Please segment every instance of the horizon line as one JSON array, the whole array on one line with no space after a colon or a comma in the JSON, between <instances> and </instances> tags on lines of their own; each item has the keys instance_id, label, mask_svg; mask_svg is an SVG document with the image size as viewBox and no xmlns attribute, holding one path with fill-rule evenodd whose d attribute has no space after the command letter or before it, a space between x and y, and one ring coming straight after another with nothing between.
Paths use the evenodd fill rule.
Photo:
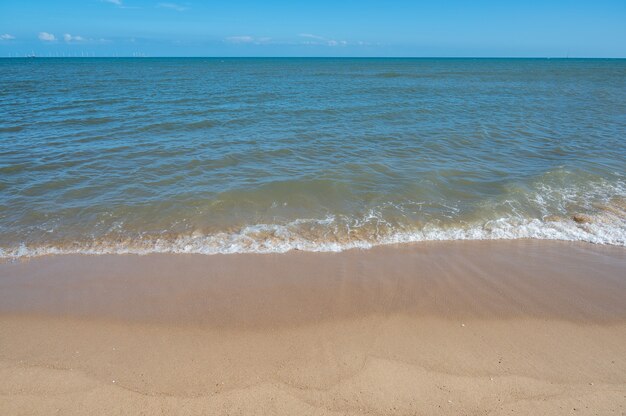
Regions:
<instances>
[{"instance_id":1,"label":"horizon line","mask_svg":"<svg viewBox=\"0 0 626 416\"><path fill-rule=\"evenodd\" d=\"M132 56L134 55L114 56L107 55L95 56L38 56L36 55L30 56L26 54L22 56L0 56L0 59L171 59L175 58L184 59L547 59L565 60L572 59L606 59L621 60L626 59L626 57L604 57L600 56L596 57L558 56L261 56L257 55L225 56L179 55Z\"/></svg>"}]
</instances>

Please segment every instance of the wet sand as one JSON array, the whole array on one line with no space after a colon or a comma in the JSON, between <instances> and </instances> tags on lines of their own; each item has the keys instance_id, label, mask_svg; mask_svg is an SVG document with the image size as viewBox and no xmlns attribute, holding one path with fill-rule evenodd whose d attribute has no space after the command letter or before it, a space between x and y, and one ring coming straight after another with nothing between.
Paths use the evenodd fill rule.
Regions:
<instances>
[{"instance_id":1,"label":"wet sand","mask_svg":"<svg viewBox=\"0 0 626 416\"><path fill-rule=\"evenodd\" d=\"M377 414L381 415L536 414L626 415L626 252L625 248L574 243L524 240L428 243L333 253L294 252L274 255L155 255L51 256L0 264L0 414L48 415L133 414Z\"/></svg>"}]
</instances>

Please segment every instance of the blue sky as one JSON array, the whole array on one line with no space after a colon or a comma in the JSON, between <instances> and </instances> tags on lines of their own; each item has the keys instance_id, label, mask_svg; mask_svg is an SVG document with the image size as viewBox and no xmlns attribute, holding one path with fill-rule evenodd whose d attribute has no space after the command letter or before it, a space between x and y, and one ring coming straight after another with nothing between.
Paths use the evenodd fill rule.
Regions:
<instances>
[{"instance_id":1,"label":"blue sky","mask_svg":"<svg viewBox=\"0 0 626 416\"><path fill-rule=\"evenodd\" d=\"M481 1L335 1L323 0L303 2L280 0L253 1L145 0L0 0L0 56L15 56L33 52L41 56L85 55L108 56L420 56L566 57L626 57L626 1Z\"/></svg>"}]
</instances>

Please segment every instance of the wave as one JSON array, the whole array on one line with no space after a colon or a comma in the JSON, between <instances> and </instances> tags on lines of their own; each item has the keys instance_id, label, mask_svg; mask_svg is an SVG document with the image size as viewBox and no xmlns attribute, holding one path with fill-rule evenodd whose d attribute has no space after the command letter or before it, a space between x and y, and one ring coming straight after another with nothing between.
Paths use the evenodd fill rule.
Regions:
<instances>
[{"instance_id":1,"label":"wave","mask_svg":"<svg viewBox=\"0 0 626 416\"><path fill-rule=\"evenodd\" d=\"M65 254L132 254L173 253L203 254L268 253L283 253L294 250L317 252L338 252L350 249L367 249L381 245L439 241L472 240L505 240L528 239L573 241L622 246L626 246L626 206L616 205L599 214L576 214L569 217L547 216L541 219L524 219L513 217L505 217L487 221L459 226L445 226L429 224L413 229L398 229L387 226L378 220L373 222L374 227L341 228L337 217L333 216L320 219L299 219L286 224L259 224L246 226L237 231L208 234L197 232L175 236L146 237L96 241L58 245L50 244L30 245L22 244L17 247L0 249L0 258L15 258Z\"/></svg>"},{"instance_id":2,"label":"wave","mask_svg":"<svg viewBox=\"0 0 626 416\"><path fill-rule=\"evenodd\" d=\"M134 130L136 132L146 133L157 132L159 133L188 131L209 129L214 127L218 124L214 121L202 119L204 120L173 122L156 122L139 127Z\"/></svg>"},{"instance_id":3,"label":"wave","mask_svg":"<svg viewBox=\"0 0 626 416\"><path fill-rule=\"evenodd\" d=\"M8 133L19 132L23 130L25 128L22 126L17 125L13 126L0 126L0 133Z\"/></svg>"},{"instance_id":4,"label":"wave","mask_svg":"<svg viewBox=\"0 0 626 416\"><path fill-rule=\"evenodd\" d=\"M453 170L441 171L430 189L423 184L385 195L385 199L369 205L354 188L355 183L329 180L274 182L253 189L224 192L208 207L206 198L178 199L167 208L150 205L144 210L124 208L121 212L106 211L97 223L77 221L70 215L67 222L45 223L39 218L27 219L28 226L15 229L0 236L0 258L15 258L57 254L129 254L174 253L219 254L246 253L283 253L292 250L333 252L356 248L365 249L380 245L434 241L516 239L579 241L600 244L626 246L626 182L621 177L610 180L583 172L555 169L528 180L507 182L494 190L494 186L477 187ZM187 171L203 164L183 166ZM159 217L159 224L149 219L154 216ZM293 219L295 213L304 218Z\"/></svg>"}]
</instances>

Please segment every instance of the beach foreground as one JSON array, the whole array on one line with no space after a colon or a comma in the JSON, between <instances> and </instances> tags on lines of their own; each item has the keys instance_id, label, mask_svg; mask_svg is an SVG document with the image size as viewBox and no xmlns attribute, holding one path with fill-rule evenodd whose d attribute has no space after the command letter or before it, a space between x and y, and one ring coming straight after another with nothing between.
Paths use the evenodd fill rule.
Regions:
<instances>
[{"instance_id":1,"label":"beach foreground","mask_svg":"<svg viewBox=\"0 0 626 416\"><path fill-rule=\"evenodd\" d=\"M290 252L286 254L194 255L76 255L50 256L0 264L0 413L4 415L177 414L426 414L551 414L626 415L626 252L623 247L530 240L511 241L438 242L331 253Z\"/></svg>"}]
</instances>

